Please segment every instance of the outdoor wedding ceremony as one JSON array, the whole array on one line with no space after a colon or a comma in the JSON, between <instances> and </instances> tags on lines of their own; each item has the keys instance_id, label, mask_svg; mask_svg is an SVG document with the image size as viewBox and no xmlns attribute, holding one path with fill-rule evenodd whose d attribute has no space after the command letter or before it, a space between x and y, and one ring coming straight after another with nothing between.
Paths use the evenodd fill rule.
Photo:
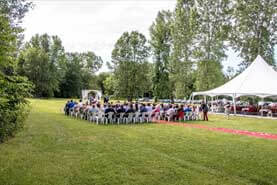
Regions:
<instances>
[{"instance_id":1,"label":"outdoor wedding ceremony","mask_svg":"<svg viewBox=\"0 0 277 185\"><path fill-rule=\"evenodd\" d=\"M277 0L139 0L0 0L0 185L277 185Z\"/></svg>"}]
</instances>

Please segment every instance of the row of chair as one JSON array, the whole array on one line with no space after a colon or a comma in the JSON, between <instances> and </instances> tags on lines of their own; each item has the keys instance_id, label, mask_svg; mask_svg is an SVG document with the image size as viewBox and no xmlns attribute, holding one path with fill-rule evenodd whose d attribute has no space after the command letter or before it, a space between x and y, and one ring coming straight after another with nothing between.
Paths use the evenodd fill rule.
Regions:
<instances>
[{"instance_id":1,"label":"row of chair","mask_svg":"<svg viewBox=\"0 0 277 185\"><path fill-rule=\"evenodd\" d=\"M200 116L199 112L185 112L184 115L180 116L176 115L176 113L166 114L161 113L161 115L162 115L164 116L160 116L159 119L163 119L167 121L187 121L200 120Z\"/></svg>"},{"instance_id":2,"label":"row of chair","mask_svg":"<svg viewBox=\"0 0 277 185\"><path fill-rule=\"evenodd\" d=\"M73 117L87 120L91 122L95 122L97 124L114 124L114 123L118 124L125 123L123 124L133 123L137 123L152 122L152 120L157 120L176 121L180 121L199 120L200 118L199 113L193 112L187 112L182 116L184 117L177 117L175 113L167 114L164 112L154 112L156 113L147 112L139 113L141 112L129 113L122 113L116 114L112 112L110 112L106 114L103 112L85 112L82 109L78 110L71 110L69 114Z\"/></svg>"},{"instance_id":3,"label":"row of chair","mask_svg":"<svg viewBox=\"0 0 277 185\"><path fill-rule=\"evenodd\" d=\"M154 117L151 117L151 113L146 112L140 113L141 112L131 113L122 113L116 114L112 112L110 112L106 114L103 112L87 112L87 113L80 111L70 111L70 114L71 116L76 118L85 119L91 122L95 122L97 124L120 124L125 123L123 124L136 123L143 123L147 122L148 123L152 121L152 119L155 119L156 113Z\"/></svg>"}]
</instances>

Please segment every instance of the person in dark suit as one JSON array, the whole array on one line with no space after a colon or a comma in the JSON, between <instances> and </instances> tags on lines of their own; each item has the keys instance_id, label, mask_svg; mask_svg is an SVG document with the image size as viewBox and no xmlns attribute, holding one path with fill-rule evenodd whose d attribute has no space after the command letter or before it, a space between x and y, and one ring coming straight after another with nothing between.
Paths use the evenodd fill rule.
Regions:
<instances>
[{"instance_id":1,"label":"person in dark suit","mask_svg":"<svg viewBox=\"0 0 277 185\"><path fill-rule=\"evenodd\" d=\"M201 109L203 113L203 119L204 121L208 121L208 108L207 104L203 101L201 105Z\"/></svg>"},{"instance_id":2,"label":"person in dark suit","mask_svg":"<svg viewBox=\"0 0 277 185\"><path fill-rule=\"evenodd\" d=\"M105 114L109 114L107 113L111 112L115 113L115 111L113 107L112 107L109 103L108 108L105 109Z\"/></svg>"}]
</instances>

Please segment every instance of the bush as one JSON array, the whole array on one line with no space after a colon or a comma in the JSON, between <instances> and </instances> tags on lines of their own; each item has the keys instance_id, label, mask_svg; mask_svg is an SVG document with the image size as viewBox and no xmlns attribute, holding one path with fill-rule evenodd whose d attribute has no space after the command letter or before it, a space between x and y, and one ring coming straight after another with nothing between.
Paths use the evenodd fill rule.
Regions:
<instances>
[{"instance_id":1,"label":"bush","mask_svg":"<svg viewBox=\"0 0 277 185\"><path fill-rule=\"evenodd\" d=\"M22 129L24 125L24 121L26 118L29 112L29 108L28 104L19 104L21 105L16 105L12 110L6 105L0 105L0 143L5 141L6 140L11 137L14 137L17 132L21 129Z\"/></svg>"},{"instance_id":2,"label":"bush","mask_svg":"<svg viewBox=\"0 0 277 185\"><path fill-rule=\"evenodd\" d=\"M28 79L18 76L6 76L0 73L0 143L3 142L9 138L14 136L23 126L25 120L29 112L28 103L24 98L30 96L30 92L33 86L26 80Z\"/></svg>"}]
</instances>

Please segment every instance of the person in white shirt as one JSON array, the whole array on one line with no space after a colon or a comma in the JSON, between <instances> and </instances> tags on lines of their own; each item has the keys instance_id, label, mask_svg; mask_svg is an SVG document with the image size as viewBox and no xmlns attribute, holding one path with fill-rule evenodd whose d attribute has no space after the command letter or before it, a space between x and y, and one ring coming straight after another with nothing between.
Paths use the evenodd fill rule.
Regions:
<instances>
[{"instance_id":1,"label":"person in white shirt","mask_svg":"<svg viewBox=\"0 0 277 185\"><path fill-rule=\"evenodd\" d=\"M151 104L149 102L145 108L147 109L147 112L152 112L153 109L152 108Z\"/></svg>"}]
</instances>

